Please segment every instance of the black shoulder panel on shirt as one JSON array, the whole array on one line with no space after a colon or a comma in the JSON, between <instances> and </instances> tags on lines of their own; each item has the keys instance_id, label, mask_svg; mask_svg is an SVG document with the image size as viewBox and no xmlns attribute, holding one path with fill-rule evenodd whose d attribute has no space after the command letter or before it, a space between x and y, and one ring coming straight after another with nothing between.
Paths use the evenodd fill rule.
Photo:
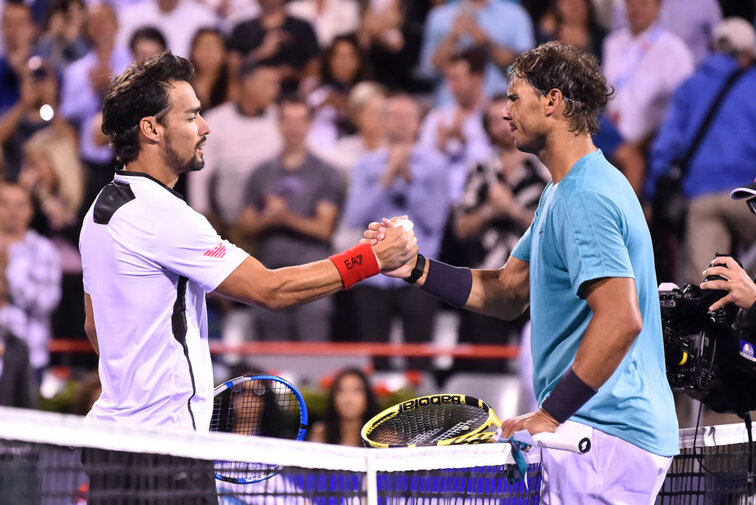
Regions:
<instances>
[{"instance_id":1,"label":"black shoulder panel on shirt","mask_svg":"<svg viewBox=\"0 0 756 505\"><path fill-rule=\"evenodd\" d=\"M104 187L100 194L94 207L93 216L95 223L107 225L114 214L121 206L135 199L135 195L129 185L118 181L113 181Z\"/></svg>"}]
</instances>

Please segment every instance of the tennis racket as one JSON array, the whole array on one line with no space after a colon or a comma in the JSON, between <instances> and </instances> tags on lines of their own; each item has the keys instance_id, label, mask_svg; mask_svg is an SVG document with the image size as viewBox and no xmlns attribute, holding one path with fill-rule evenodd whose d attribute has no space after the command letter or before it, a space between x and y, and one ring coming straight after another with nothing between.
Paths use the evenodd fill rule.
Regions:
<instances>
[{"instance_id":1,"label":"tennis racket","mask_svg":"<svg viewBox=\"0 0 756 505\"><path fill-rule=\"evenodd\" d=\"M213 411L209 431L261 436L294 440L305 440L308 418L306 406L301 394L291 383L279 377L270 375L240 376L215 387ZM223 481L238 484L250 484L268 479L281 471L281 466L248 462L220 462L215 463L216 478Z\"/></svg>"},{"instance_id":2,"label":"tennis racket","mask_svg":"<svg viewBox=\"0 0 756 505\"><path fill-rule=\"evenodd\" d=\"M364 445L383 448L394 447L442 446L472 444L492 442L495 431L488 431L492 428L497 428L502 424L493 409L485 402L472 396L457 394L436 394L411 399L393 406L381 412L366 423L361 430L361 435ZM590 438L582 435L573 436L551 433L543 433L531 436L525 429L513 435L513 440L531 445L582 453L589 452L591 443Z\"/></svg>"}]
</instances>

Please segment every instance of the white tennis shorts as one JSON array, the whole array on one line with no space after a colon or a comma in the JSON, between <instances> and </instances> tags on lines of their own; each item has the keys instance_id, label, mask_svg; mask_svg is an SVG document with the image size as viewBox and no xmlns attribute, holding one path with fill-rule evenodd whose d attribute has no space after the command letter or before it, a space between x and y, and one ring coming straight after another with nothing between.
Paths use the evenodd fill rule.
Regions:
<instances>
[{"instance_id":1,"label":"white tennis shorts","mask_svg":"<svg viewBox=\"0 0 756 505\"><path fill-rule=\"evenodd\" d=\"M621 439L582 424L568 421L557 430L577 431L590 434L592 444L589 452L585 454L549 449L542 449L543 480L541 486L541 503L545 505L592 505L596 504L619 505L653 505L673 458L656 455Z\"/></svg>"}]
</instances>

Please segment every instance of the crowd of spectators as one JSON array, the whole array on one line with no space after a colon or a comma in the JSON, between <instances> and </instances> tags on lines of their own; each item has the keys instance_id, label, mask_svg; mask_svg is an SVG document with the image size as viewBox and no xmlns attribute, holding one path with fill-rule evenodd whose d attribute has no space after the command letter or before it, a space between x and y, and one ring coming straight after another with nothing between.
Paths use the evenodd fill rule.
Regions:
<instances>
[{"instance_id":1,"label":"crowd of spectators","mask_svg":"<svg viewBox=\"0 0 756 505\"><path fill-rule=\"evenodd\" d=\"M29 356L28 385L39 381L50 364L49 339L85 339L78 234L83 214L119 165L100 130L102 93L110 80L130 64L168 49L193 61L197 75L195 88L212 131L204 148L206 167L180 181L177 190L225 236L249 250L269 268L314 261L355 243L367 223L383 216L410 214L422 253L454 263L486 268L500 268L530 221L549 175L535 157L518 151L499 113L506 103L507 69L519 53L547 40L562 40L596 55L614 92L595 141L630 181L647 209L657 251L660 280L697 281L715 252L745 252L756 240L756 229L742 205L731 204L726 191L756 177L756 103L749 98L756 87L754 3L705 0L5 0L0 0L0 271L0 403L33 404L4 392L8 376L18 373L14 356ZM399 280L378 276L338 296L272 315L214 298L211 327L218 338L315 341L388 341L393 319L400 322L406 342L431 342L438 312L451 310ZM682 189L691 202L686 230L657 229L652 205L657 181L683 159L722 85L739 69L741 73L689 164ZM510 323L464 314L457 329L459 342L515 343L526 320ZM406 363L412 368L428 369L430 361L417 358ZM389 360L375 360L376 369L391 367Z\"/></svg>"}]
</instances>

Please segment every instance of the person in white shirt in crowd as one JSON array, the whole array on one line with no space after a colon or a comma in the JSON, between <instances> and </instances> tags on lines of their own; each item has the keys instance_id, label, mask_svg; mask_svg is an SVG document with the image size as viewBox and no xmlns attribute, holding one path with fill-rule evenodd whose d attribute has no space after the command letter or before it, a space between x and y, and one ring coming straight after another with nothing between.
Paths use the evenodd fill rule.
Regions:
<instances>
[{"instance_id":1,"label":"person in white shirt in crowd","mask_svg":"<svg viewBox=\"0 0 756 505\"><path fill-rule=\"evenodd\" d=\"M48 344L50 337L50 317L60 301L61 293L61 267L59 255L52 242L29 228L33 215L33 207L31 197L28 191L18 184L6 182L0 185L0 270L7 280L11 304L24 311L27 321L26 328L16 336L25 341L29 348L31 365L36 372L38 381L49 361Z\"/></svg>"},{"instance_id":2,"label":"person in white shirt in crowd","mask_svg":"<svg viewBox=\"0 0 756 505\"><path fill-rule=\"evenodd\" d=\"M337 36L357 33L360 29L360 3L356 0L297 0L287 3L287 11L289 15L308 21L313 27L317 36L320 47L328 47Z\"/></svg>"},{"instance_id":3,"label":"person in white shirt in crowd","mask_svg":"<svg viewBox=\"0 0 756 505\"><path fill-rule=\"evenodd\" d=\"M722 9L718 0L662 0L659 18L660 23L663 27L679 37L685 42L691 52L696 66L710 53L710 43L714 29L722 19ZM615 2L613 13L613 26L615 30L626 27L628 23L624 1Z\"/></svg>"},{"instance_id":4,"label":"person in white shirt in crowd","mask_svg":"<svg viewBox=\"0 0 756 505\"><path fill-rule=\"evenodd\" d=\"M435 149L445 155L448 162L450 197L453 203L461 197L467 175L468 168L472 165L486 160L491 154L491 147L482 120L487 100L484 92L483 81L485 66L485 56L480 50L472 49L455 54L449 58L444 69L445 81L454 98L454 102L447 105L441 105L431 110L426 117L421 128L419 144L428 149Z\"/></svg>"},{"instance_id":5,"label":"person in white shirt in crowd","mask_svg":"<svg viewBox=\"0 0 756 505\"><path fill-rule=\"evenodd\" d=\"M207 117L215 127L213 135L209 137L204 149L207 154L208 163L203 171L191 174L189 181L189 202L195 210L209 217L216 227L229 228L235 224L243 206L245 184L254 168L264 161L274 157L281 150L282 142L278 122L278 110L275 102L279 94L281 77L277 67L264 61L259 63L246 63L240 70L240 92L236 101L223 104L209 111Z\"/></svg>"},{"instance_id":6,"label":"person in white shirt in crowd","mask_svg":"<svg viewBox=\"0 0 756 505\"><path fill-rule=\"evenodd\" d=\"M92 177L90 183L103 184L107 181L112 170L113 155L110 149L98 141L94 133L95 129L99 124L102 98L105 89L112 77L121 73L132 62L132 56L126 44L122 45L116 42L116 34L119 26L116 12L111 5L104 3L90 5L87 17L87 32L92 44L90 51L84 56L67 67L64 73L61 94L60 114L79 130L79 152ZM98 192L99 187L93 189Z\"/></svg>"},{"instance_id":7,"label":"person in white shirt in crowd","mask_svg":"<svg viewBox=\"0 0 756 505\"><path fill-rule=\"evenodd\" d=\"M166 38L169 49L176 54L187 57L190 53L192 38L199 29L205 27L216 27L219 23L218 17L213 9L195 0L145 0L123 7L119 12L120 28L118 32L118 41L120 45L127 45L133 32L145 26L152 26L160 30Z\"/></svg>"},{"instance_id":8,"label":"person in white shirt in crowd","mask_svg":"<svg viewBox=\"0 0 756 505\"><path fill-rule=\"evenodd\" d=\"M608 115L625 142L645 144L659 126L674 92L681 82L693 72L694 67L691 52L681 39L663 27L659 21L659 14L662 0L626 0L628 27L613 31L604 39L603 70L609 84L614 88L615 94L606 107Z\"/></svg>"}]
</instances>

